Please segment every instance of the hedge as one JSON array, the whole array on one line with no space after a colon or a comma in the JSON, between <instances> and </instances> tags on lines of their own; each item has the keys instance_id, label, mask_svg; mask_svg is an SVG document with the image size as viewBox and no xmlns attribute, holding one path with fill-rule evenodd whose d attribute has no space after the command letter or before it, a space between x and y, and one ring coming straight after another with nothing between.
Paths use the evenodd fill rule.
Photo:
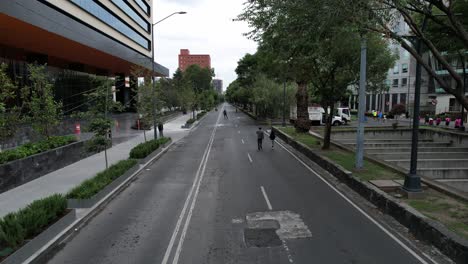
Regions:
<instances>
[{"instance_id":1,"label":"hedge","mask_svg":"<svg viewBox=\"0 0 468 264\"><path fill-rule=\"evenodd\" d=\"M34 201L26 207L14 213L9 214L0 219L0 251L3 251L9 248L11 251L17 248L27 239L31 239L43 231L47 227L58 220L61 217L65 215L67 208L67 200L62 194L56 194L46 198Z\"/></svg>"},{"instance_id":2,"label":"hedge","mask_svg":"<svg viewBox=\"0 0 468 264\"><path fill-rule=\"evenodd\" d=\"M163 137L155 140L151 140L140 144L133 148L130 152L130 158L133 159L143 159L159 148L159 146L164 144L168 142L170 138Z\"/></svg>"},{"instance_id":3,"label":"hedge","mask_svg":"<svg viewBox=\"0 0 468 264\"><path fill-rule=\"evenodd\" d=\"M133 159L129 159L127 160L123 160L111 166L107 169L99 173L91 179L86 180L78 186L72 189L66 196L67 199L89 199L116 179L122 175L131 168L137 164L137 160Z\"/></svg>"},{"instance_id":4,"label":"hedge","mask_svg":"<svg viewBox=\"0 0 468 264\"><path fill-rule=\"evenodd\" d=\"M196 120L192 118L188 120L187 119L186 124L193 124Z\"/></svg>"},{"instance_id":5,"label":"hedge","mask_svg":"<svg viewBox=\"0 0 468 264\"><path fill-rule=\"evenodd\" d=\"M204 115L206 115L207 112L205 111L203 111L197 114L197 120L201 119Z\"/></svg>"},{"instance_id":6,"label":"hedge","mask_svg":"<svg viewBox=\"0 0 468 264\"><path fill-rule=\"evenodd\" d=\"M33 143L28 143L20 146L14 149L6 150L0 153L0 164L3 164L12 161L20 159L53 149L72 143L77 141L75 136L54 136L44 140Z\"/></svg>"}]
</instances>

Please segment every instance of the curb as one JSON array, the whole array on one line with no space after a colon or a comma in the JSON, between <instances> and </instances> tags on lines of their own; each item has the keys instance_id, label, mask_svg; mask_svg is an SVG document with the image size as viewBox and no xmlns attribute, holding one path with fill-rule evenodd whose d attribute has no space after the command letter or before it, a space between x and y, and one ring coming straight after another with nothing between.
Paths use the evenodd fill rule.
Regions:
<instances>
[{"instance_id":1,"label":"curb","mask_svg":"<svg viewBox=\"0 0 468 264\"><path fill-rule=\"evenodd\" d=\"M460 237L449 230L443 225L424 216L415 210L401 203L397 200L384 192L366 182L363 182L353 176L351 172L345 170L339 165L315 152L303 144L296 141L281 131L274 127L278 137L286 143L324 169L373 204L377 206L380 211L391 216L401 224L408 228L409 232L419 239L433 245L450 258L457 263L468 263L468 241Z\"/></svg>"},{"instance_id":2,"label":"curb","mask_svg":"<svg viewBox=\"0 0 468 264\"><path fill-rule=\"evenodd\" d=\"M34 263L42 263L53 250L63 241L69 237L75 232L85 225L90 220L99 213L102 208L116 197L120 192L124 190L133 179L146 167L158 159L170 149L175 142L171 141L166 147L161 149L159 153L154 155L153 157L144 164L136 164L139 168L131 174L112 190L107 193L102 199L98 201L86 212L72 223L59 232L56 236L43 243L45 244L33 253L25 261L21 262L25 264ZM18 263L16 262L9 262L8 258L1 263ZM132 170L136 167L134 167L129 170Z\"/></svg>"}]
</instances>

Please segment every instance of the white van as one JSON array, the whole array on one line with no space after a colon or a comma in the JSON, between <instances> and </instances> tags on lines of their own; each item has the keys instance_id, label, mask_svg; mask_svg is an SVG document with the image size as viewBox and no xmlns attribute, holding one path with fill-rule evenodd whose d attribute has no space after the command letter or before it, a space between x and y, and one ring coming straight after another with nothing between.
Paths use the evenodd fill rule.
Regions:
<instances>
[{"instance_id":1,"label":"white van","mask_svg":"<svg viewBox=\"0 0 468 264\"><path fill-rule=\"evenodd\" d=\"M323 125L325 122L324 118L325 114L325 109L324 111L323 107L318 106L310 106L312 107L308 107L309 116L309 120L311 121L313 125ZM333 117L332 121L332 125L337 126L344 124L345 124L342 117L336 114L336 111ZM295 106L291 108L290 116L292 120L296 120L297 118L297 107Z\"/></svg>"}]
</instances>

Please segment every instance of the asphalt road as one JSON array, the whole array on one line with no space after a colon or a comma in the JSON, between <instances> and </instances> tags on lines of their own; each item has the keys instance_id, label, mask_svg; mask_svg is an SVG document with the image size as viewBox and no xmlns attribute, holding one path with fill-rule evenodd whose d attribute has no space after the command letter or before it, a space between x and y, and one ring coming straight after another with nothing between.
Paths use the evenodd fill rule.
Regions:
<instances>
[{"instance_id":1,"label":"asphalt road","mask_svg":"<svg viewBox=\"0 0 468 264\"><path fill-rule=\"evenodd\" d=\"M272 150L269 139L264 141L264 151L257 151L255 131L258 129L250 118L227 105L229 119L224 119L220 112L212 111L189 136L176 143L162 158L151 165L124 191L63 246L63 247L48 263L211 263L216 264L235 263L431 263L404 242L355 205L284 149L277 145Z\"/></svg>"}]
</instances>

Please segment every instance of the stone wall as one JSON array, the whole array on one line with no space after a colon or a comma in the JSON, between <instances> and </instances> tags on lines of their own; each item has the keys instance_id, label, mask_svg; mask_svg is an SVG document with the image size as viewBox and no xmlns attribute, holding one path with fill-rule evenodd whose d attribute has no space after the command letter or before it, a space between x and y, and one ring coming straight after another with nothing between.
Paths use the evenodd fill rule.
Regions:
<instances>
[{"instance_id":1,"label":"stone wall","mask_svg":"<svg viewBox=\"0 0 468 264\"><path fill-rule=\"evenodd\" d=\"M57 170L91 155L92 153L86 152L85 147L86 141L80 141L65 146L18 160L13 161L2 165L0 165L0 193L4 192L8 190L33 180L51 172Z\"/></svg>"}]
</instances>

